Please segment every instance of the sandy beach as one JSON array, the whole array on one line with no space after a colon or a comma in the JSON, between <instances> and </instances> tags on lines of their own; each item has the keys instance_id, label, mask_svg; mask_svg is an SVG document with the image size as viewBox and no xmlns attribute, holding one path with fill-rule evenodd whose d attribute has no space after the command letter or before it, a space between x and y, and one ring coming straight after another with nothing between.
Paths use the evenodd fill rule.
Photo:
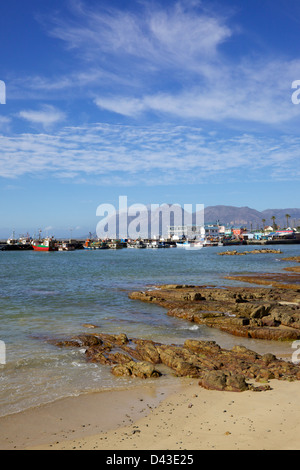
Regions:
<instances>
[{"instance_id":1,"label":"sandy beach","mask_svg":"<svg viewBox=\"0 0 300 470\"><path fill-rule=\"evenodd\" d=\"M113 334L96 333L81 335L55 343L56 347L86 347L85 353L90 361L111 366L111 372L118 377L132 375L133 381L127 388L95 391L59 400L0 418L0 450L88 450L127 451L270 450L298 450L300 446L300 385L299 366L290 362L290 353L275 357L272 353L261 355L241 345L235 345L231 350L223 349L213 341L190 339L179 345L167 345L137 338L129 339L125 333ZM233 302L239 306L246 304L251 321L239 325L237 332L243 337L244 332L271 334L278 333L291 339L291 334L298 334L298 291L277 291L277 303L273 300L274 291L243 289L238 294L241 302ZM193 311L193 322L197 313L202 321L199 299L192 296L196 288L168 285L165 289L151 293L151 298L160 302L159 293L168 299L168 307L178 307L177 314L184 301L184 314L197 306L197 312ZM201 306L211 302L211 295L220 296L222 307L229 295L231 304L233 288L210 290L206 301L207 290L201 297ZM282 319L282 324L260 322L261 318L271 317L263 312L261 316L251 310L264 307L266 300L272 301L267 312L274 306L275 318ZM224 316L227 327L232 319L218 313L216 317L220 323ZM286 323L292 318L293 326L289 328ZM173 297L180 304L172 304ZM205 314L204 319L215 317ZM277 317L278 309L283 316Z\"/></svg>"},{"instance_id":2,"label":"sandy beach","mask_svg":"<svg viewBox=\"0 0 300 470\"><path fill-rule=\"evenodd\" d=\"M0 419L0 449L69 450L202 450L216 449L229 450L300 449L300 382L271 380L272 390L261 392L246 391L240 393L205 390L197 385L197 381L189 379L178 379L167 385L142 385L130 390L95 393L63 400Z\"/></svg>"}]
</instances>

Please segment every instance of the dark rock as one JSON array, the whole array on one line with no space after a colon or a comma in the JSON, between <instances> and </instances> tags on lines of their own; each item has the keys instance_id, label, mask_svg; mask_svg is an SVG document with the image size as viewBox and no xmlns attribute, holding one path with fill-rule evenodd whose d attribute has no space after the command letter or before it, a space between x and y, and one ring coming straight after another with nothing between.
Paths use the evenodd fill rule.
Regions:
<instances>
[{"instance_id":1,"label":"dark rock","mask_svg":"<svg viewBox=\"0 0 300 470\"><path fill-rule=\"evenodd\" d=\"M205 388L210 390L229 391L241 392L242 391L248 390L248 385L245 380L245 377L241 375L233 375L233 374L221 371L210 371L205 373L201 380L199 381L199 385Z\"/></svg>"},{"instance_id":2,"label":"dark rock","mask_svg":"<svg viewBox=\"0 0 300 470\"><path fill-rule=\"evenodd\" d=\"M152 291L140 292L134 292L128 296L132 299L155 303L167 309L168 315L184 319L196 323L219 329L233 335L252 338L271 340L291 340L300 339L300 302L299 293L293 289L253 288L228 287L226 288L212 287L208 289L204 286L172 286L168 285Z\"/></svg>"},{"instance_id":3,"label":"dark rock","mask_svg":"<svg viewBox=\"0 0 300 470\"><path fill-rule=\"evenodd\" d=\"M161 360L159 352L157 347L153 341L149 341L137 340L136 343L136 351L137 353L143 360L153 362L151 363L157 364L161 363Z\"/></svg>"},{"instance_id":4,"label":"dark rock","mask_svg":"<svg viewBox=\"0 0 300 470\"><path fill-rule=\"evenodd\" d=\"M262 359L262 360L266 365L270 365L269 364L276 361L277 360L276 356L270 353L267 353L263 355L261 359Z\"/></svg>"},{"instance_id":5,"label":"dark rock","mask_svg":"<svg viewBox=\"0 0 300 470\"><path fill-rule=\"evenodd\" d=\"M120 364L112 368L112 373L117 376L129 376L143 378L143 379L157 377L161 376L161 373L157 370L156 370L152 364L145 362L136 362L132 361L125 364Z\"/></svg>"},{"instance_id":6,"label":"dark rock","mask_svg":"<svg viewBox=\"0 0 300 470\"><path fill-rule=\"evenodd\" d=\"M58 347L80 347L80 345L81 345L79 341L71 340L64 340L62 341L49 341L53 344Z\"/></svg>"},{"instance_id":7,"label":"dark rock","mask_svg":"<svg viewBox=\"0 0 300 470\"><path fill-rule=\"evenodd\" d=\"M95 335L80 335L76 337L75 336L74 340L79 342L81 346L85 346L89 347L97 345L101 345L103 343L101 339Z\"/></svg>"},{"instance_id":8,"label":"dark rock","mask_svg":"<svg viewBox=\"0 0 300 470\"><path fill-rule=\"evenodd\" d=\"M220 371L210 371L206 373L205 373L203 377L199 382L199 385L206 389L223 391L226 387L226 376L224 372Z\"/></svg>"},{"instance_id":9,"label":"dark rock","mask_svg":"<svg viewBox=\"0 0 300 470\"><path fill-rule=\"evenodd\" d=\"M300 380L300 366L277 358L271 353L261 355L243 346L236 345L230 350L221 348L216 342L187 339L183 345L167 345L149 340L137 339L129 340L126 335L110 335L100 334L96 336L79 336L77 341L69 340L57 342L57 346L73 346L81 347L85 343L87 360L92 362L111 366L113 374L119 376L127 376L145 378L158 377L162 374L155 366L162 363L175 376L197 378L202 386L209 389L231 391L258 390L252 385L248 385L246 381L252 379L258 382L266 383L273 379L288 380ZM268 386L260 386L259 390L267 390Z\"/></svg>"},{"instance_id":10,"label":"dark rock","mask_svg":"<svg viewBox=\"0 0 300 470\"><path fill-rule=\"evenodd\" d=\"M189 353L182 348L174 346L169 346L163 345L158 347L161 362L175 371L176 375L179 376L200 377L201 371L197 363L197 358L195 357L194 363L192 357Z\"/></svg>"}]
</instances>

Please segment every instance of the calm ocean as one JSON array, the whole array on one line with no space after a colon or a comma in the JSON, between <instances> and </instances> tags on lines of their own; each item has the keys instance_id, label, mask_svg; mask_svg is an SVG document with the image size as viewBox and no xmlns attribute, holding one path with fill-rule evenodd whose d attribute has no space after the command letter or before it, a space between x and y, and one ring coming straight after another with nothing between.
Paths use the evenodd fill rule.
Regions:
<instances>
[{"instance_id":1,"label":"calm ocean","mask_svg":"<svg viewBox=\"0 0 300 470\"><path fill-rule=\"evenodd\" d=\"M176 248L153 250L128 249L43 253L29 251L21 252L0 252L0 314L1 326L0 340L6 343L6 365L0 365L0 416L16 412L60 398L93 391L136 385L137 381L114 377L107 366L86 363L82 350L60 349L48 343L49 338L67 338L82 332L126 333L128 337L146 338L168 343L181 343L188 338L215 340L223 347L231 348L235 344L243 344L259 352L292 353L291 344L279 344L233 337L221 332L167 316L165 310L157 306L128 299L128 293L135 290L144 290L154 285L170 283L182 283L204 285L232 285L233 281L222 279L228 273L251 272L278 272L292 263L280 260L283 256L300 255L300 245L284 246L279 244L282 254L262 254L243 256L218 256L217 252L224 251L227 247L207 247L199 251L190 251ZM83 327L84 322L98 325L99 329L89 330ZM255 247L228 247L242 251L254 248Z\"/></svg>"}]
</instances>

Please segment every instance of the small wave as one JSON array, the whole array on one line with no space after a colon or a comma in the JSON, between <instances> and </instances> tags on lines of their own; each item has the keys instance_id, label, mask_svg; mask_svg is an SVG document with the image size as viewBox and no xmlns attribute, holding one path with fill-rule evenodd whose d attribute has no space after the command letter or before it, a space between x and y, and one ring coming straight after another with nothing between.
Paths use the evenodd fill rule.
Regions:
<instances>
[{"instance_id":1,"label":"small wave","mask_svg":"<svg viewBox=\"0 0 300 470\"><path fill-rule=\"evenodd\" d=\"M60 292L56 291L43 290L41 289L42 290L35 289L31 289L29 292L34 295L46 295L44 296L51 295L56 295Z\"/></svg>"},{"instance_id":2,"label":"small wave","mask_svg":"<svg viewBox=\"0 0 300 470\"><path fill-rule=\"evenodd\" d=\"M190 331L194 331L199 329L199 326L198 325L194 325L192 326L182 326L181 329L190 330Z\"/></svg>"},{"instance_id":3,"label":"small wave","mask_svg":"<svg viewBox=\"0 0 300 470\"><path fill-rule=\"evenodd\" d=\"M224 312L224 315L230 317L236 317L236 315L230 312Z\"/></svg>"},{"instance_id":4,"label":"small wave","mask_svg":"<svg viewBox=\"0 0 300 470\"><path fill-rule=\"evenodd\" d=\"M47 354L34 354L23 357L18 358L8 361L4 367L6 371L12 370L25 369L29 370L33 369L60 368L67 366L71 361L73 357L78 355L78 351L69 351L65 354L55 354L51 355Z\"/></svg>"}]
</instances>

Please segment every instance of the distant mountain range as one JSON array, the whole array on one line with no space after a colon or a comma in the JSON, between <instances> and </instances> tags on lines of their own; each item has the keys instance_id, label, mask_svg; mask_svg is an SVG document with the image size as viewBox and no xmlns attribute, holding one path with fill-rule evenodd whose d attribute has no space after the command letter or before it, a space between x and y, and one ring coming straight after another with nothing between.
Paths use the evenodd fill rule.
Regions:
<instances>
[{"instance_id":1,"label":"distant mountain range","mask_svg":"<svg viewBox=\"0 0 300 470\"><path fill-rule=\"evenodd\" d=\"M250 229L252 224L252 229L260 228L264 225L272 225L273 223L272 217L275 216L275 223L282 228L287 226L287 220L286 213L290 216L288 219L288 225L292 227L300 226L300 208L272 209L268 209L260 211L247 207L241 207L218 205L216 206L209 206L205 208L205 223L214 222L219 220L220 224L229 225L245 225Z\"/></svg>"},{"instance_id":2,"label":"distant mountain range","mask_svg":"<svg viewBox=\"0 0 300 470\"><path fill-rule=\"evenodd\" d=\"M264 226L273 225L272 217L275 216L275 223L281 228L285 228L287 224L286 214L289 214L288 225L293 228L300 227L300 208L272 209L268 209L261 211L245 206L241 207L222 205L208 206L204 208L204 221L206 224L219 222L220 225L231 226L244 226L252 230L260 229ZM128 217L128 222L133 231L138 224L141 237L147 237L147 233L166 234L169 225L177 224L181 226L184 213L183 209L179 206L176 218L176 223L174 217L170 216L170 205L166 205L156 212L152 213L152 224L150 224L150 215L145 211L136 217L132 216ZM92 237L98 236L102 238L108 236L104 233L95 232L95 226L90 228L84 227L80 234L73 232L73 238L81 239L85 239L89 237L89 229L92 233ZM66 229L53 227L53 235L58 238L70 238L70 231ZM185 220L185 223L190 224L191 218L193 224L197 221L201 226L202 214L197 213ZM0 238L4 241L13 234L9 229L0 229ZM16 237L21 233L26 233L28 229L31 234L35 233L35 228L30 231L30 227L16 230ZM109 219L105 219L110 223L115 224Z\"/></svg>"},{"instance_id":3,"label":"distant mountain range","mask_svg":"<svg viewBox=\"0 0 300 470\"><path fill-rule=\"evenodd\" d=\"M287 222L289 227L295 227L300 226L300 208L274 209L267 209L263 211L259 211L248 207L238 207L232 206L218 205L216 206L209 206L204 208L204 223L207 224L219 222L220 225L231 226L243 226L253 230L260 229L265 226L273 225L273 221L272 217L276 217L274 221L277 226L281 228L287 227ZM142 237L146 238L150 234L160 234L166 235L170 225L187 225L196 224L201 225L203 220L203 212L198 212L188 216L181 206L176 207L176 217L172 215L173 206L166 204L150 214L150 212L144 211L135 216L131 215L128 219L129 237L133 238ZM123 230L119 230L119 223L113 217L101 220L102 230L98 225L97 234L99 238L111 237L111 228L117 227L117 233L121 238L125 237ZM120 219L123 223L122 227L124 227L124 212ZM106 225L105 231L109 227L109 233L102 231ZM287 221L287 213L289 216Z\"/></svg>"}]
</instances>

